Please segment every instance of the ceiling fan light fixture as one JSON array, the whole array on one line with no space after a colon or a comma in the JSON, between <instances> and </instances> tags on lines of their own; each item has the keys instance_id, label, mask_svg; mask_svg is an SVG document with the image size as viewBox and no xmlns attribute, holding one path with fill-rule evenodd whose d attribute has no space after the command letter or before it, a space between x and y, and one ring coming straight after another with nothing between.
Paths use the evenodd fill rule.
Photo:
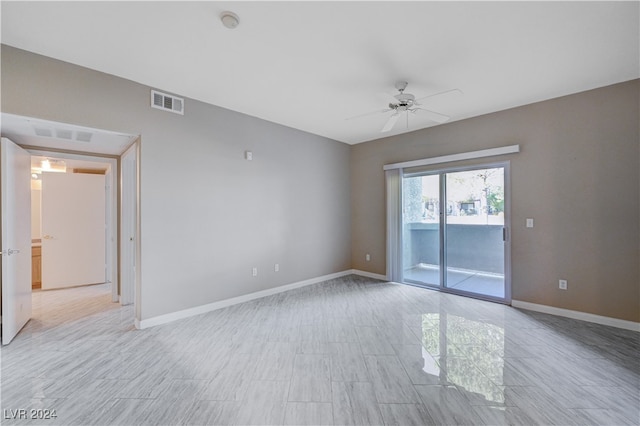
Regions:
<instances>
[{"instance_id":1,"label":"ceiling fan light fixture","mask_svg":"<svg viewBox=\"0 0 640 426\"><path fill-rule=\"evenodd\" d=\"M406 88L408 84L408 82L406 81L400 80L395 83L395 88L401 92L403 92Z\"/></svg>"},{"instance_id":2,"label":"ceiling fan light fixture","mask_svg":"<svg viewBox=\"0 0 640 426\"><path fill-rule=\"evenodd\" d=\"M232 29L236 28L239 24L239 17L234 13L229 11L225 11L220 14L220 19L223 24L226 28Z\"/></svg>"}]
</instances>

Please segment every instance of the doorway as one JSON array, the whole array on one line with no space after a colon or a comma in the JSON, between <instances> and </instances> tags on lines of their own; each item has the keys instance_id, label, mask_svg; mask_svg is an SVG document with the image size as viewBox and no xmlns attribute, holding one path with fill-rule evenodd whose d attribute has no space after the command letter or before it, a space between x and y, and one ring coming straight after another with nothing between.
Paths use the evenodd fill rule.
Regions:
<instances>
[{"instance_id":1,"label":"doorway","mask_svg":"<svg viewBox=\"0 0 640 426\"><path fill-rule=\"evenodd\" d=\"M40 287L45 290L56 289L83 285L108 283L112 285L117 296L117 266L114 262L117 254L116 238L117 192L112 189L117 186L117 160L92 156L66 154L31 150L31 155L31 200L32 246L40 255L37 260L34 255L32 279L34 288Z\"/></svg>"},{"instance_id":2,"label":"doorway","mask_svg":"<svg viewBox=\"0 0 640 426\"><path fill-rule=\"evenodd\" d=\"M487 165L410 173L403 173L401 180L401 234L400 243L402 282L459 294L506 303L510 303L509 232L509 163L499 163Z\"/></svg>"},{"instance_id":3,"label":"doorway","mask_svg":"<svg viewBox=\"0 0 640 426\"><path fill-rule=\"evenodd\" d=\"M25 242L19 247L11 241L5 241L8 232L3 232L2 281L0 296L2 303L1 315L10 317L12 313L19 312L22 316L15 321L16 327L8 327L9 321L3 321L2 344L8 344L33 314L31 301L34 243L31 237L30 217L31 203L29 199L30 184L33 174L29 166L31 156L42 156L60 159L69 163L79 161L95 161L109 164L104 176L103 191L107 191L104 216L106 245L103 259L107 266L104 281L112 283L97 287L108 289L111 302L133 303L132 323L139 321L139 286L140 272L138 266L126 282L136 289L123 289L120 277L126 265L138 265L141 254L139 243L139 210L137 206L139 199L139 136L2 113L3 158L3 185L13 181L20 182L20 193L25 195L26 202L17 215L2 214L2 229L16 229L16 223L25 225ZM135 238L130 238L133 249L129 251L133 259L122 259L119 245L120 241L121 208L127 203L120 199L121 187L129 189L128 204L134 203L135 208L127 208L128 213L122 219ZM9 162L11 156L5 155L5 145L19 151L25 159L24 166L8 177L4 175L15 169L11 167L4 167L4 163ZM133 162L132 171L124 176L120 175L120 164L126 152L135 153L126 157ZM5 267L13 258L26 260L20 266ZM128 302L119 299L122 291L132 294ZM2 193L3 198L16 199L3 186ZM13 272L20 271L19 280L8 275ZM15 203L2 203L2 207L11 207ZM24 293L24 300L17 297ZM12 256L18 252L21 256ZM73 290L55 290L63 292Z\"/></svg>"}]
</instances>

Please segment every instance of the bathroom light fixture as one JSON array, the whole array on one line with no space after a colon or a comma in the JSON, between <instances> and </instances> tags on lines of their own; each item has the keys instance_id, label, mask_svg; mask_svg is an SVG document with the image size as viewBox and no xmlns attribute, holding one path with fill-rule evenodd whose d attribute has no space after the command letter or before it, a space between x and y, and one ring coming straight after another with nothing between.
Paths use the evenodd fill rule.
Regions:
<instances>
[{"instance_id":1,"label":"bathroom light fixture","mask_svg":"<svg viewBox=\"0 0 640 426\"><path fill-rule=\"evenodd\" d=\"M41 172L66 172L66 161L46 158L41 161L41 165L40 169L36 168L33 168L36 172L40 171Z\"/></svg>"},{"instance_id":2,"label":"bathroom light fixture","mask_svg":"<svg viewBox=\"0 0 640 426\"><path fill-rule=\"evenodd\" d=\"M239 20L238 16L234 13L229 11L225 11L220 14L220 18L223 24L226 28L232 29L236 28L239 24Z\"/></svg>"}]
</instances>

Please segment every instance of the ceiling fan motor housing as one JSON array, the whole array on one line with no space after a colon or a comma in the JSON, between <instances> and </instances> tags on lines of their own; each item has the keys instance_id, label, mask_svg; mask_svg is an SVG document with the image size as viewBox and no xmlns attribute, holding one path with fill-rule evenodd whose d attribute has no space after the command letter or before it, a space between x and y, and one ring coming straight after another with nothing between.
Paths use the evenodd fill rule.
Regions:
<instances>
[{"instance_id":1,"label":"ceiling fan motor housing","mask_svg":"<svg viewBox=\"0 0 640 426\"><path fill-rule=\"evenodd\" d=\"M400 103L413 103L415 99L415 96L411 94L407 93L402 93L394 96L397 98Z\"/></svg>"},{"instance_id":2,"label":"ceiling fan motor housing","mask_svg":"<svg viewBox=\"0 0 640 426\"><path fill-rule=\"evenodd\" d=\"M413 106L415 102L415 96L411 94L401 92L400 94L393 96L398 100L397 104L390 103L389 106L391 109L403 111Z\"/></svg>"}]
</instances>

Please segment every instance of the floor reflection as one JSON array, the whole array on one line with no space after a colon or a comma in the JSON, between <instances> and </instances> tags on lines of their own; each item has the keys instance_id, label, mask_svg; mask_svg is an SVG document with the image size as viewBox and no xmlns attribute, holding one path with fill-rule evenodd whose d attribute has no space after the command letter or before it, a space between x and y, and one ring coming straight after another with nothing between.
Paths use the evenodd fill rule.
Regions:
<instances>
[{"instance_id":1,"label":"floor reflection","mask_svg":"<svg viewBox=\"0 0 640 426\"><path fill-rule=\"evenodd\" d=\"M424 366L423 371L428 374L439 376L441 384L452 384L489 402L500 404L504 402L504 388L495 385L502 382L504 367L504 359L497 354L504 353L505 339L504 328L495 325L445 313L429 313L422 315L422 339Z\"/></svg>"}]
</instances>

